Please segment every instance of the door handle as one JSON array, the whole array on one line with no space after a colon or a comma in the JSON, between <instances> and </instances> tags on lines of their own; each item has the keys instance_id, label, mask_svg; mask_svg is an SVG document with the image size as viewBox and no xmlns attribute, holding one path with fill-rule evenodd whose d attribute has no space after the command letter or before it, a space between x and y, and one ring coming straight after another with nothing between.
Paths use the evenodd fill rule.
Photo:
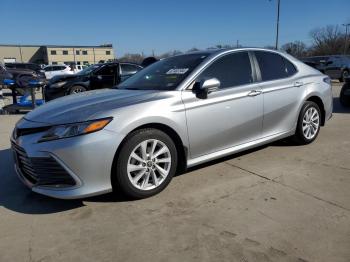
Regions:
<instances>
[{"instance_id":1,"label":"door handle","mask_svg":"<svg viewBox=\"0 0 350 262\"><path fill-rule=\"evenodd\" d=\"M253 90L247 94L249 95L247 96L253 97L261 94L263 92L259 90Z\"/></svg>"},{"instance_id":2,"label":"door handle","mask_svg":"<svg viewBox=\"0 0 350 262\"><path fill-rule=\"evenodd\" d=\"M297 87L301 87L303 84L303 82L297 81L298 82L294 82L294 86Z\"/></svg>"}]
</instances>

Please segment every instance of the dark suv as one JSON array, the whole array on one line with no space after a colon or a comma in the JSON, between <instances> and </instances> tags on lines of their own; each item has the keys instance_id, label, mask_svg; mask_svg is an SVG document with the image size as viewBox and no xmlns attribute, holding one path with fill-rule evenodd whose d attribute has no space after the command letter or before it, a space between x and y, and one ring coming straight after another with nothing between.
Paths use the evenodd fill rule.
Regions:
<instances>
[{"instance_id":1,"label":"dark suv","mask_svg":"<svg viewBox=\"0 0 350 262\"><path fill-rule=\"evenodd\" d=\"M20 69L30 70L36 72L36 74L42 78L45 78L44 70L42 69L40 65L32 63L5 63L5 67L9 69Z\"/></svg>"},{"instance_id":2,"label":"dark suv","mask_svg":"<svg viewBox=\"0 0 350 262\"><path fill-rule=\"evenodd\" d=\"M317 69L323 73L326 74L333 79L337 79L342 82L349 76L350 68L350 56L342 55L333 55L331 56L319 56L303 58L302 61L307 64Z\"/></svg>"},{"instance_id":3,"label":"dark suv","mask_svg":"<svg viewBox=\"0 0 350 262\"><path fill-rule=\"evenodd\" d=\"M113 63L105 63L92 65L77 73L72 75L65 75L53 76L45 87L45 100L49 101L56 98L71 94L83 92L89 90L113 87L139 71L143 68L139 65L131 63L122 63L117 62Z\"/></svg>"}]
</instances>

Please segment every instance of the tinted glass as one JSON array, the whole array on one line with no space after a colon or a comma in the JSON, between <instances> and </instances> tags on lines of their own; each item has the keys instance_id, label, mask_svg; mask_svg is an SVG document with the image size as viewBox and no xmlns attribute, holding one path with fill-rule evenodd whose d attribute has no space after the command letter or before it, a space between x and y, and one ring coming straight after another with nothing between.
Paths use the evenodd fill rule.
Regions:
<instances>
[{"instance_id":1,"label":"tinted glass","mask_svg":"<svg viewBox=\"0 0 350 262\"><path fill-rule=\"evenodd\" d=\"M154 63L142 70L138 73L132 76L118 86L118 88L123 89L151 90L174 90L209 54L207 53L200 53L194 54L181 55L163 59L159 61Z\"/></svg>"},{"instance_id":2,"label":"tinted glass","mask_svg":"<svg viewBox=\"0 0 350 262\"><path fill-rule=\"evenodd\" d=\"M141 68L137 66L128 64L121 64L121 74L124 75L130 75L134 74L140 70Z\"/></svg>"},{"instance_id":3,"label":"tinted glass","mask_svg":"<svg viewBox=\"0 0 350 262\"><path fill-rule=\"evenodd\" d=\"M288 61L280 55L275 53L269 52L256 51L255 53L257 60L258 61L262 79L262 81L267 81L285 78L294 74L296 71L295 67Z\"/></svg>"},{"instance_id":4,"label":"tinted glass","mask_svg":"<svg viewBox=\"0 0 350 262\"><path fill-rule=\"evenodd\" d=\"M249 56L247 52L237 52L239 53L230 54L218 59L211 65L201 74L197 80L216 78L220 81L220 88L222 89L241 85L248 84L253 82L252 71Z\"/></svg>"},{"instance_id":5,"label":"tinted glass","mask_svg":"<svg viewBox=\"0 0 350 262\"><path fill-rule=\"evenodd\" d=\"M286 59L283 58L283 59L285 63L287 76L291 76L295 74L297 72L296 68L291 62Z\"/></svg>"},{"instance_id":6,"label":"tinted glass","mask_svg":"<svg viewBox=\"0 0 350 262\"><path fill-rule=\"evenodd\" d=\"M49 72L47 71L52 71L52 67L50 65L49 67L45 67L44 70L44 71Z\"/></svg>"},{"instance_id":7,"label":"tinted glass","mask_svg":"<svg viewBox=\"0 0 350 262\"><path fill-rule=\"evenodd\" d=\"M110 76L115 74L115 66L105 66L103 67L99 70L97 71L96 75L99 75Z\"/></svg>"}]
</instances>

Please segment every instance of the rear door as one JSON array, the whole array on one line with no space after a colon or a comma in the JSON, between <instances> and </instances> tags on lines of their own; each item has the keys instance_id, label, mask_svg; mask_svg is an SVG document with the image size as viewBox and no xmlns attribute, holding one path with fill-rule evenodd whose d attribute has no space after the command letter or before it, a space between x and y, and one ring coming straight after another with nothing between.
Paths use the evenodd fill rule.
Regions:
<instances>
[{"instance_id":1,"label":"rear door","mask_svg":"<svg viewBox=\"0 0 350 262\"><path fill-rule=\"evenodd\" d=\"M122 82L142 69L142 67L136 65L124 63L121 63L120 66L120 81Z\"/></svg>"},{"instance_id":2,"label":"rear door","mask_svg":"<svg viewBox=\"0 0 350 262\"><path fill-rule=\"evenodd\" d=\"M259 75L260 85L262 89L264 102L263 109L264 114L263 121L263 137L266 137L279 134L290 131L294 128L295 120L299 112L298 112L301 99L303 85L304 83L296 78L297 69L290 61L277 53L266 51L254 51L258 66L257 70Z\"/></svg>"}]
</instances>

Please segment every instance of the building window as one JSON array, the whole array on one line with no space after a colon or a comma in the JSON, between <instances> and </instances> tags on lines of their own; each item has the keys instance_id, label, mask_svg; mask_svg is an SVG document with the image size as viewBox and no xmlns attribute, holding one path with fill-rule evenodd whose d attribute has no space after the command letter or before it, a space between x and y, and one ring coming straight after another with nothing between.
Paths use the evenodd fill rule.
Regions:
<instances>
[{"instance_id":1,"label":"building window","mask_svg":"<svg viewBox=\"0 0 350 262\"><path fill-rule=\"evenodd\" d=\"M83 63L84 65L88 65L90 63L88 61L84 61Z\"/></svg>"},{"instance_id":2,"label":"building window","mask_svg":"<svg viewBox=\"0 0 350 262\"><path fill-rule=\"evenodd\" d=\"M84 50L86 51L82 51L83 56L84 55L87 55L88 53L88 51Z\"/></svg>"},{"instance_id":3,"label":"building window","mask_svg":"<svg viewBox=\"0 0 350 262\"><path fill-rule=\"evenodd\" d=\"M80 52L81 51L77 50L75 51L76 55L80 55Z\"/></svg>"},{"instance_id":4,"label":"building window","mask_svg":"<svg viewBox=\"0 0 350 262\"><path fill-rule=\"evenodd\" d=\"M59 63L55 62L52 62L52 65L57 65Z\"/></svg>"},{"instance_id":5,"label":"building window","mask_svg":"<svg viewBox=\"0 0 350 262\"><path fill-rule=\"evenodd\" d=\"M64 55L68 55L68 51L67 50L63 50L62 54Z\"/></svg>"},{"instance_id":6,"label":"building window","mask_svg":"<svg viewBox=\"0 0 350 262\"><path fill-rule=\"evenodd\" d=\"M76 64L79 65L82 63L79 61L77 61Z\"/></svg>"},{"instance_id":7,"label":"building window","mask_svg":"<svg viewBox=\"0 0 350 262\"><path fill-rule=\"evenodd\" d=\"M56 55L57 54L56 50L51 50L50 54L51 52L51 55Z\"/></svg>"},{"instance_id":8,"label":"building window","mask_svg":"<svg viewBox=\"0 0 350 262\"><path fill-rule=\"evenodd\" d=\"M111 53L111 51L106 51L106 55L110 55Z\"/></svg>"}]
</instances>

